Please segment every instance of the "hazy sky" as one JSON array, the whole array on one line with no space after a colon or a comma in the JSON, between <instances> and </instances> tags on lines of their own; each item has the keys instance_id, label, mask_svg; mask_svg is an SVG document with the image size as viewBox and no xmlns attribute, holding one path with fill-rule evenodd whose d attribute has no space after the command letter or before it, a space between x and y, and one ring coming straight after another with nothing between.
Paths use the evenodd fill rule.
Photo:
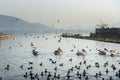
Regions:
<instances>
[{"instance_id":1,"label":"hazy sky","mask_svg":"<svg viewBox=\"0 0 120 80\"><path fill-rule=\"evenodd\" d=\"M106 23L111 24L120 22L120 0L0 0L0 13L1 15L5 15L14 16L25 20L34 23L41 23L46 24L51 26L52 24L58 27L60 27L62 28L71 26L83 28L91 28L91 27L96 25L99 21L99 20L103 20ZM61 20L60 21L58 24L57 20Z\"/></svg>"}]
</instances>

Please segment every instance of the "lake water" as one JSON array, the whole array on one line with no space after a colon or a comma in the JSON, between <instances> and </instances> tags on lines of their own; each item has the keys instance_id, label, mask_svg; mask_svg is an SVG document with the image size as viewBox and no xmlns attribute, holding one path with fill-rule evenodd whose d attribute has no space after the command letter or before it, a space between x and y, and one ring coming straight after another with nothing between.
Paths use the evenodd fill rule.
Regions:
<instances>
[{"instance_id":1,"label":"lake water","mask_svg":"<svg viewBox=\"0 0 120 80\"><path fill-rule=\"evenodd\" d=\"M70 71L70 80L80 80L79 75L77 75L78 70L79 72L82 76L81 75L81 80L85 80L85 79L87 75L89 80L102 80L103 77L104 79L105 80L110 80L110 76L112 76L112 80L120 80L120 78L115 76L116 74L116 72L118 72L120 68L120 53L120 44L104 42L95 41L91 40L80 39L68 38L61 38L61 42L58 42L59 38L60 39L59 35L49 34L43 35L39 34L41 35L35 34L37 35L14 35L14 37L12 39L4 40L0 42L0 77L4 78L2 79L5 80L31 80L29 74L31 70L33 74L33 75L38 74L38 77L33 80L47 80L47 77L48 73L44 73L45 69L47 69L47 71L51 73L52 77L51 75L50 80L58 80L57 78L54 78L54 73L56 73L56 75L60 74L60 76L59 80L64 80L68 79L67 78L68 69L71 69L73 66L73 70ZM97 49L105 50L103 49L106 48L110 51L111 50L115 50L116 57L111 57L110 54L110 52L107 52L107 55L99 55ZM84 49L88 52L84 54L86 55L84 56L77 56L76 54L78 49L80 52L83 48ZM38 56L34 56L32 53L33 48L31 45L31 41L34 45L34 46L39 53L39 55ZM62 52L61 55L54 55L54 51L59 47L63 50L63 54ZM116 68L116 70L114 70L111 68L112 64L114 64ZM52 64L50 60L48 59L53 59L51 60L56 61L56 64ZM10 65L9 70L4 69L7 65L8 64ZM96 73L99 73L100 70L102 75L97 75L99 76L95 77ZM100 66L99 67L95 67L95 63L98 62ZM28 73L28 77L26 78L22 75L25 75L26 71ZM86 76L84 76L83 75L83 70L86 70ZM103 65L108 61L108 66L104 67ZM76 69L75 67L77 64L77 67L80 66L80 69ZM85 68L89 65L91 65L91 67L87 69ZM106 71L107 68L109 71L108 73L104 72ZM42 76L40 75L41 73L42 71L44 75ZM41 67L40 64L42 61L43 65ZM29 67L33 67L33 69L30 69L28 70ZM86 64L83 64L83 63L86 59ZM21 70L20 66L23 65L23 67ZM57 69L55 72L54 68L57 67ZM72 62L68 60L72 58ZM33 64L29 64L29 62L33 62ZM63 66L60 66L61 63L63 63ZM78 63L82 62L82 64L81 65Z\"/></svg>"}]
</instances>

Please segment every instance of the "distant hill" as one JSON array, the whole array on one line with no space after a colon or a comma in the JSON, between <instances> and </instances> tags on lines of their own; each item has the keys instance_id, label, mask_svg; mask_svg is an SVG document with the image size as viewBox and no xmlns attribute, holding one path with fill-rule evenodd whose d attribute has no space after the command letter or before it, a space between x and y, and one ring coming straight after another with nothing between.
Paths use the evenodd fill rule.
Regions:
<instances>
[{"instance_id":1,"label":"distant hill","mask_svg":"<svg viewBox=\"0 0 120 80\"><path fill-rule=\"evenodd\" d=\"M93 29L89 30L90 29L79 29L75 27L76 28L64 29L53 28L43 24L37 23L30 23L21 19L17 18L12 16L0 15L0 32L11 33L52 33L50 32L54 33L52 32L57 33L81 33L79 34L84 33L88 33L93 32Z\"/></svg>"},{"instance_id":2,"label":"distant hill","mask_svg":"<svg viewBox=\"0 0 120 80\"><path fill-rule=\"evenodd\" d=\"M0 32L29 32L27 33L32 32L51 32L55 30L55 29L50 27L43 24L37 23L30 23L21 19L14 17L10 16L0 15Z\"/></svg>"}]
</instances>

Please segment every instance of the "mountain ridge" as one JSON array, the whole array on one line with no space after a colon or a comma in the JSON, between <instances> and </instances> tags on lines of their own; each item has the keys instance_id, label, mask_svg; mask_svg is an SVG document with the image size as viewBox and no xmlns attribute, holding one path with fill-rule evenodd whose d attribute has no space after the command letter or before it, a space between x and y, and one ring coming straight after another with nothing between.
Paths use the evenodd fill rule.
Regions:
<instances>
[{"instance_id":1,"label":"mountain ridge","mask_svg":"<svg viewBox=\"0 0 120 80\"><path fill-rule=\"evenodd\" d=\"M54 31L55 29L46 25L38 23L32 23L22 20L22 19L11 16L0 15L0 32L41 32L50 31Z\"/></svg>"}]
</instances>

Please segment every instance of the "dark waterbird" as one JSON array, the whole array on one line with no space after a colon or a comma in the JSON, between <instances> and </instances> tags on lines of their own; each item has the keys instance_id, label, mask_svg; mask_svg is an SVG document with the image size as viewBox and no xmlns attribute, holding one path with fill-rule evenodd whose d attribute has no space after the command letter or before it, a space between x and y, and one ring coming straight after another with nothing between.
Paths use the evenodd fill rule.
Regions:
<instances>
[{"instance_id":1,"label":"dark waterbird","mask_svg":"<svg viewBox=\"0 0 120 80\"><path fill-rule=\"evenodd\" d=\"M37 52L34 48L32 51L32 54L35 56L39 55L38 54L38 50Z\"/></svg>"}]
</instances>

